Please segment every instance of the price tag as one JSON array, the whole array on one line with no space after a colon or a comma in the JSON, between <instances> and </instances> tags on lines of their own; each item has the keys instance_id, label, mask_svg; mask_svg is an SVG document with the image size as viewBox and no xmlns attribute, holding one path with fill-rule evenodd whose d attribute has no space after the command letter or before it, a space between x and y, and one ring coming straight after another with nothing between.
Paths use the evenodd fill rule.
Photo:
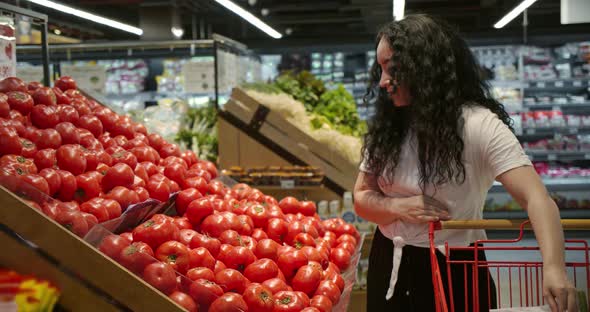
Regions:
<instances>
[{"instance_id":1,"label":"price tag","mask_svg":"<svg viewBox=\"0 0 590 312\"><path fill-rule=\"evenodd\" d=\"M577 134L578 132L578 128L570 128L569 130L570 134Z\"/></svg>"},{"instance_id":2,"label":"price tag","mask_svg":"<svg viewBox=\"0 0 590 312\"><path fill-rule=\"evenodd\" d=\"M553 161L557 160L557 155L553 154L549 154L547 157L549 161Z\"/></svg>"},{"instance_id":3,"label":"price tag","mask_svg":"<svg viewBox=\"0 0 590 312\"><path fill-rule=\"evenodd\" d=\"M576 80L577 81L573 81L573 86L576 87L582 87L582 81Z\"/></svg>"},{"instance_id":4,"label":"price tag","mask_svg":"<svg viewBox=\"0 0 590 312\"><path fill-rule=\"evenodd\" d=\"M555 83L555 87L559 87L560 88L564 86L564 82L562 81L556 81Z\"/></svg>"},{"instance_id":5,"label":"price tag","mask_svg":"<svg viewBox=\"0 0 590 312\"><path fill-rule=\"evenodd\" d=\"M293 180L281 180L280 182L281 188L286 189L293 189L295 186L295 181Z\"/></svg>"},{"instance_id":6,"label":"price tag","mask_svg":"<svg viewBox=\"0 0 590 312\"><path fill-rule=\"evenodd\" d=\"M545 82L537 82L536 86L539 88L545 88L546 86Z\"/></svg>"},{"instance_id":7,"label":"price tag","mask_svg":"<svg viewBox=\"0 0 590 312\"><path fill-rule=\"evenodd\" d=\"M526 134L530 135L534 135L536 132L536 130L532 128L528 128L530 129L526 129Z\"/></svg>"}]
</instances>

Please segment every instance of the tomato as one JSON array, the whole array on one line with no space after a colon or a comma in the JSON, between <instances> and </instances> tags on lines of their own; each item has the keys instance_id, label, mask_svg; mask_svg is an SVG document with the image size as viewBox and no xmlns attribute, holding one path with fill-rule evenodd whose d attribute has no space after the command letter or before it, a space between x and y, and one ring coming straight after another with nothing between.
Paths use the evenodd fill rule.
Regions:
<instances>
[{"instance_id":1,"label":"tomato","mask_svg":"<svg viewBox=\"0 0 590 312\"><path fill-rule=\"evenodd\" d=\"M317 209L315 203L312 201L301 201L299 206L299 210L297 210L303 214L303 215L308 216L312 216L316 213Z\"/></svg>"},{"instance_id":2,"label":"tomato","mask_svg":"<svg viewBox=\"0 0 590 312\"><path fill-rule=\"evenodd\" d=\"M177 285L175 272L171 266L165 263L158 262L154 262L147 265L144 270L142 275L144 280L157 289L161 291L165 294L171 294L175 290Z\"/></svg>"},{"instance_id":3,"label":"tomato","mask_svg":"<svg viewBox=\"0 0 590 312\"><path fill-rule=\"evenodd\" d=\"M304 306L308 307L310 303L310 299L308 295L303 292L299 291L294 291L297 296L301 299L304 305Z\"/></svg>"},{"instance_id":4,"label":"tomato","mask_svg":"<svg viewBox=\"0 0 590 312\"><path fill-rule=\"evenodd\" d=\"M231 225L226 218L219 214L211 214L204 219L201 224L200 228L202 233L214 237L219 237L223 231L231 229Z\"/></svg>"},{"instance_id":5,"label":"tomato","mask_svg":"<svg viewBox=\"0 0 590 312\"><path fill-rule=\"evenodd\" d=\"M179 230L169 219L163 218L159 215L155 215L151 219L136 227L133 231L133 235L134 241L139 241L144 242L155 249L165 242L171 240L178 240L179 236Z\"/></svg>"},{"instance_id":6,"label":"tomato","mask_svg":"<svg viewBox=\"0 0 590 312\"><path fill-rule=\"evenodd\" d=\"M36 144L38 149L42 149L51 148L55 149L59 148L62 144L61 135L54 129L41 129L43 130L38 130L38 134L35 135L35 139L31 141Z\"/></svg>"},{"instance_id":7,"label":"tomato","mask_svg":"<svg viewBox=\"0 0 590 312\"><path fill-rule=\"evenodd\" d=\"M274 307L274 301L273 294L270 289L260 284L254 283L247 287L243 294L243 298L246 303L248 307L250 312L272 312Z\"/></svg>"},{"instance_id":8,"label":"tomato","mask_svg":"<svg viewBox=\"0 0 590 312\"><path fill-rule=\"evenodd\" d=\"M123 163L117 163L108 169L102 180L102 188L104 192L107 192L114 188L118 186L129 188L133 184L135 175L133 170L127 164Z\"/></svg>"},{"instance_id":9,"label":"tomato","mask_svg":"<svg viewBox=\"0 0 590 312\"><path fill-rule=\"evenodd\" d=\"M252 219L255 227L259 228L266 229L268 224L269 218L268 212L266 207L262 205L258 204L253 205L249 206L246 212L248 216Z\"/></svg>"},{"instance_id":10,"label":"tomato","mask_svg":"<svg viewBox=\"0 0 590 312\"><path fill-rule=\"evenodd\" d=\"M61 137L63 145L64 144L79 144L81 140L79 132L76 131L76 127L70 122L59 122L55 127L56 131L57 130Z\"/></svg>"},{"instance_id":11,"label":"tomato","mask_svg":"<svg viewBox=\"0 0 590 312\"><path fill-rule=\"evenodd\" d=\"M50 189L49 191L49 186L46 180L41 176L37 174L28 174L20 176L20 177L22 181L27 183L32 186L36 189L47 195L49 195Z\"/></svg>"},{"instance_id":12,"label":"tomato","mask_svg":"<svg viewBox=\"0 0 590 312\"><path fill-rule=\"evenodd\" d=\"M269 279L276 278L279 272L279 268L277 264L273 260L264 258L258 260L247 266L244 272L245 277L252 282L261 283Z\"/></svg>"},{"instance_id":13,"label":"tomato","mask_svg":"<svg viewBox=\"0 0 590 312\"><path fill-rule=\"evenodd\" d=\"M227 268L215 274L215 282L223 288L224 292L234 292L242 294L247 286L247 281L243 275L239 271L229 268Z\"/></svg>"},{"instance_id":14,"label":"tomato","mask_svg":"<svg viewBox=\"0 0 590 312\"><path fill-rule=\"evenodd\" d=\"M149 146L142 146L138 147L134 147L129 150L129 151L135 155L138 161L138 162L142 162L147 161L153 163L159 163L160 159L160 155L159 154L156 150Z\"/></svg>"},{"instance_id":15,"label":"tomato","mask_svg":"<svg viewBox=\"0 0 590 312\"><path fill-rule=\"evenodd\" d=\"M120 234L118 234L122 237L129 240L129 241L133 241L133 236L131 232L125 232Z\"/></svg>"},{"instance_id":16,"label":"tomato","mask_svg":"<svg viewBox=\"0 0 590 312\"><path fill-rule=\"evenodd\" d=\"M330 255L330 261L334 263L341 271L343 271L350 265L350 261L351 255L348 251L342 248L335 248L331 250Z\"/></svg>"},{"instance_id":17,"label":"tomato","mask_svg":"<svg viewBox=\"0 0 590 312\"><path fill-rule=\"evenodd\" d=\"M195 189L193 188L187 188L178 194L176 199L175 204L177 215L184 215L190 203L202 197L201 193Z\"/></svg>"},{"instance_id":18,"label":"tomato","mask_svg":"<svg viewBox=\"0 0 590 312\"><path fill-rule=\"evenodd\" d=\"M186 213L185 215L192 224L196 226L201 224L205 218L213 214L214 209L212 204L210 200L206 198L199 198L189 203L188 207L186 209ZM199 192L195 190L195 192Z\"/></svg>"},{"instance_id":19,"label":"tomato","mask_svg":"<svg viewBox=\"0 0 590 312\"><path fill-rule=\"evenodd\" d=\"M18 134L15 128L11 127L0 127L0 155L5 155L9 154L20 155L23 147Z\"/></svg>"},{"instance_id":20,"label":"tomato","mask_svg":"<svg viewBox=\"0 0 590 312\"><path fill-rule=\"evenodd\" d=\"M306 256L309 261L314 261L318 263L323 268L327 268L329 261L328 256L329 258L329 253L323 255L316 249L312 247L308 246L305 246L300 249L306 254Z\"/></svg>"},{"instance_id":21,"label":"tomato","mask_svg":"<svg viewBox=\"0 0 590 312\"><path fill-rule=\"evenodd\" d=\"M189 251L188 247L177 241L167 241L158 247L155 253L155 257L159 260L170 265L173 269L183 274L188 270L189 266Z\"/></svg>"},{"instance_id":22,"label":"tomato","mask_svg":"<svg viewBox=\"0 0 590 312\"><path fill-rule=\"evenodd\" d=\"M203 267L195 267L187 271L186 276L193 281L195 281L199 279L203 279L210 280L210 281L214 280L214 273L211 268Z\"/></svg>"},{"instance_id":23,"label":"tomato","mask_svg":"<svg viewBox=\"0 0 590 312\"><path fill-rule=\"evenodd\" d=\"M283 279L277 278L270 278L272 279L268 279L261 284L266 287L274 294L275 294L281 291L288 291L293 290L286 283Z\"/></svg>"},{"instance_id":24,"label":"tomato","mask_svg":"<svg viewBox=\"0 0 590 312\"><path fill-rule=\"evenodd\" d=\"M217 257L219 253L221 245L220 241L218 239L210 237L209 236L198 233L192 238L192 239L189 245L190 248L194 248L203 247L207 249L213 257Z\"/></svg>"},{"instance_id":25,"label":"tomato","mask_svg":"<svg viewBox=\"0 0 590 312\"><path fill-rule=\"evenodd\" d=\"M164 171L164 175L173 181L174 181L180 185L183 185L185 178L186 171L181 164L176 163L166 166Z\"/></svg>"},{"instance_id":26,"label":"tomato","mask_svg":"<svg viewBox=\"0 0 590 312\"><path fill-rule=\"evenodd\" d=\"M299 250L292 251L283 253L278 252L278 256L277 263L282 272L287 279L291 279L297 272L299 268L307 264L308 260L304 253Z\"/></svg>"},{"instance_id":27,"label":"tomato","mask_svg":"<svg viewBox=\"0 0 590 312\"><path fill-rule=\"evenodd\" d=\"M0 117L3 118L9 119L10 115L10 106L7 101L7 97L5 94L1 93L0 94Z\"/></svg>"},{"instance_id":28,"label":"tomato","mask_svg":"<svg viewBox=\"0 0 590 312\"><path fill-rule=\"evenodd\" d=\"M278 257L277 255L278 247L280 246L278 243L271 239L263 239L257 242L256 248L254 252L256 256L260 259L263 258L267 258L277 262Z\"/></svg>"},{"instance_id":29,"label":"tomato","mask_svg":"<svg viewBox=\"0 0 590 312\"><path fill-rule=\"evenodd\" d=\"M179 164L186 170L188 170L188 166L186 162L181 158L176 156L167 156L169 157L162 158L161 162L160 160L160 165L164 167L171 166L169 165L175 164Z\"/></svg>"},{"instance_id":30,"label":"tomato","mask_svg":"<svg viewBox=\"0 0 590 312\"><path fill-rule=\"evenodd\" d=\"M257 241L258 242L260 242L260 240L267 239L268 239L268 237L266 233L263 229L257 228L252 231L251 237Z\"/></svg>"},{"instance_id":31,"label":"tomato","mask_svg":"<svg viewBox=\"0 0 590 312\"><path fill-rule=\"evenodd\" d=\"M198 307L194 300L191 297L185 293L177 291L174 291L173 293L168 296L179 305L185 309L190 312L196 312L198 311Z\"/></svg>"},{"instance_id":32,"label":"tomato","mask_svg":"<svg viewBox=\"0 0 590 312\"><path fill-rule=\"evenodd\" d=\"M121 264L134 273L139 274L143 272L146 266L157 261L154 257L154 254L152 248L144 242L135 242L122 249L119 258Z\"/></svg>"},{"instance_id":33,"label":"tomato","mask_svg":"<svg viewBox=\"0 0 590 312\"><path fill-rule=\"evenodd\" d=\"M181 152L179 146L175 144L165 143L158 151L161 157L164 158L171 156L181 157Z\"/></svg>"},{"instance_id":34,"label":"tomato","mask_svg":"<svg viewBox=\"0 0 590 312\"><path fill-rule=\"evenodd\" d=\"M52 89L56 98L56 103L59 105L65 104L69 105L71 103L71 99L67 96L65 95L61 89L54 87Z\"/></svg>"},{"instance_id":35,"label":"tomato","mask_svg":"<svg viewBox=\"0 0 590 312\"><path fill-rule=\"evenodd\" d=\"M254 254L249 248L241 246L236 246L231 248L223 258L221 252L219 256L219 260L223 261L228 268L235 269L243 273L246 267L247 267L255 261L257 260Z\"/></svg>"},{"instance_id":36,"label":"tomato","mask_svg":"<svg viewBox=\"0 0 590 312\"><path fill-rule=\"evenodd\" d=\"M297 311L298 312L302 310L306 307L302 299L293 291L279 291L274 295L275 301L275 306L273 312L293 312Z\"/></svg>"},{"instance_id":37,"label":"tomato","mask_svg":"<svg viewBox=\"0 0 590 312\"><path fill-rule=\"evenodd\" d=\"M163 138L158 134L154 133L150 133L152 134L147 135L149 143L149 145L157 151L161 149L165 142Z\"/></svg>"},{"instance_id":38,"label":"tomato","mask_svg":"<svg viewBox=\"0 0 590 312\"><path fill-rule=\"evenodd\" d=\"M124 121L125 116L120 116L117 121L111 128L111 134L116 136L121 135L128 139L132 139L134 136L132 127L131 123L127 122Z\"/></svg>"},{"instance_id":39,"label":"tomato","mask_svg":"<svg viewBox=\"0 0 590 312\"><path fill-rule=\"evenodd\" d=\"M180 230L186 229L187 230L192 230L192 225L188 220L186 217L174 217L174 223L179 229ZM190 242L192 238L192 236L187 240L185 245L188 245Z\"/></svg>"},{"instance_id":40,"label":"tomato","mask_svg":"<svg viewBox=\"0 0 590 312\"><path fill-rule=\"evenodd\" d=\"M45 168L40 171L39 174L42 177L46 180L49 188L49 195L52 196L58 192L62 184L60 175L58 174L57 170L50 168Z\"/></svg>"},{"instance_id":41,"label":"tomato","mask_svg":"<svg viewBox=\"0 0 590 312\"><path fill-rule=\"evenodd\" d=\"M78 189L76 177L71 173L67 171L61 170L57 170L61 180L61 186L57 192L54 196L59 199L63 201L69 201L73 200L75 194L77 189Z\"/></svg>"},{"instance_id":42,"label":"tomato","mask_svg":"<svg viewBox=\"0 0 590 312\"><path fill-rule=\"evenodd\" d=\"M300 203L296 198L289 196L284 198L279 202L279 206L285 214L294 214L298 212L299 212L300 207Z\"/></svg>"},{"instance_id":43,"label":"tomato","mask_svg":"<svg viewBox=\"0 0 590 312\"><path fill-rule=\"evenodd\" d=\"M315 307L307 307L302 310L300 311L303 312L321 312L320 310Z\"/></svg>"},{"instance_id":44,"label":"tomato","mask_svg":"<svg viewBox=\"0 0 590 312\"><path fill-rule=\"evenodd\" d=\"M47 87L43 87L41 86L34 91L32 95L35 104L38 105L42 104L43 105L57 105L57 99L55 94L51 88Z\"/></svg>"},{"instance_id":45,"label":"tomato","mask_svg":"<svg viewBox=\"0 0 590 312\"><path fill-rule=\"evenodd\" d=\"M34 162L38 169L51 168L53 168L57 166L56 151L53 149L42 149L37 152L34 157Z\"/></svg>"},{"instance_id":46,"label":"tomato","mask_svg":"<svg viewBox=\"0 0 590 312\"><path fill-rule=\"evenodd\" d=\"M82 211L93 215L97 218L98 222L104 222L110 220L109 213L105 206L101 206L103 199L97 197L81 204L79 209Z\"/></svg>"},{"instance_id":47,"label":"tomato","mask_svg":"<svg viewBox=\"0 0 590 312\"><path fill-rule=\"evenodd\" d=\"M86 170L87 162L82 149L79 145L67 144L58 148L56 152L56 156L57 164L60 169L68 171L75 175L83 174Z\"/></svg>"},{"instance_id":48,"label":"tomato","mask_svg":"<svg viewBox=\"0 0 590 312\"><path fill-rule=\"evenodd\" d=\"M198 279L190 285L189 294L199 305L202 308L207 309L216 299L224 294L224 292L221 286L212 281L204 279Z\"/></svg>"},{"instance_id":49,"label":"tomato","mask_svg":"<svg viewBox=\"0 0 590 312\"><path fill-rule=\"evenodd\" d=\"M222 244L226 244L234 246L241 246L242 244L241 238L239 233L237 231L231 230L226 230L220 234L219 239Z\"/></svg>"},{"instance_id":50,"label":"tomato","mask_svg":"<svg viewBox=\"0 0 590 312\"><path fill-rule=\"evenodd\" d=\"M130 245L131 241L123 237L118 235L111 234L104 237L98 247L100 251L109 257L118 262L120 261L120 255L122 250Z\"/></svg>"},{"instance_id":51,"label":"tomato","mask_svg":"<svg viewBox=\"0 0 590 312\"><path fill-rule=\"evenodd\" d=\"M114 164L115 163L125 163L131 167L131 168L135 168L138 162L136 156L131 153L127 151L124 150L111 154L111 156Z\"/></svg>"},{"instance_id":52,"label":"tomato","mask_svg":"<svg viewBox=\"0 0 590 312\"><path fill-rule=\"evenodd\" d=\"M189 150L182 152L180 157L186 162L189 167L193 164L197 163L198 161L198 159L196 155L193 151Z\"/></svg>"},{"instance_id":53,"label":"tomato","mask_svg":"<svg viewBox=\"0 0 590 312\"><path fill-rule=\"evenodd\" d=\"M301 291L310 296L314 294L317 287L322 279L322 272L316 268L308 265L303 265L305 266L300 267L295 275L292 280L292 286L295 291Z\"/></svg>"},{"instance_id":54,"label":"tomato","mask_svg":"<svg viewBox=\"0 0 590 312\"><path fill-rule=\"evenodd\" d=\"M203 267L208 268L212 270L215 268L215 264L216 260L212 255L206 248L202 247L198 247L193 249L189 252L190 263L189 268L198 267Z\"/></svg>"},{"instance_id":55,"label":"tomato","mask_svg":"<svg viewBox=\"0 0 590 312\"><path fill-rule=\"evenodd\" d=\"M332 282L327 280L322 280L319 284L315 292L314 296L321 295L323 295L329 298L333 305L337 304L340 298L341 292L338 286Z\"/></svg>"},{"instance_id":56,"label":"tomato","mask_svg":"<svg viewBox=\"0 0 590 312\"><path fill-rule=\"evenodd\" d=\"M218 175L218 171L216 167L212 162L204 160L201 160L200 163L203 164L204 164L204 169L207 170L210 174L212 179L215 179Z\"/></svg>"},{"instance_id":57,"label":"tomato","mask_svg":"<svg viewBox=\"0 0 590 312\"><path fill-rule=\"evenodd\" d=\"M11 109L15 110L25 116L29 114L33 108L34 104L32 97L28 93L20 91L12 91L7 93L7 101Z\"/></svg>"},{"instance_id":58,"label":"tomato","mask_svg":"<svg viewBox=\"0 0 590 312\"><path fill-rule=\"evenodd\" d=\"M277 218L273 218L268 221L267 231L266 232L269 238L279 243L283 243L283 242L287 235L289 230L289 226L285 221Z\"/></svg>"},{"instance_id":59,"label":"tomato","mask_svg":"<svg viewBox=\"0 0 590 312\"><path fill-rule=\"evenodd\" d=\"M351 255L355 253L356 247L353 243L349 242L342 242L335 247L337 248L341 248L346 250Z\"/></svg>"},{"instance_id":60,"label":"tomato","mask_svg":"<svg viewBox=\"0 0 590 312\"><path fill-rule=\"evenodd\" d=\"M70 89L77 89L77 86L75 80L69 76L62 76L57 80L55 81L54 86L59 89L63 91L66 91Z\"/></svg>"},{"instance_id":61,"label":"tomato","mask_svg":"<svg viewBox=\"0 0 590 312\"><path fill-rule=\"evenodd\" d=\"M81 203L89 200L100 195L101 189L99 180L102 175L95 171L90 171L76 176L76 182L77 188L74 195L75 200Z\"/></svg>"},{"instance_id":62,"label":"tomato","mask_svg":"<svg viewBox=\"0 0 590 312\"><path fill-rule=\"evenodd\" d=\"M29 158L33 158L37 151L36 145L30 141L26 139L20 139L22 147L21 154L24 157Z\"/></svg>"},{"instance_id":63,"label":"tomato","mask_svg":"<svg viewBox=\"0 0 590 312\"><path fill-rule=\"evenodd\" d=\"M82 213L77 211L61 209L57 211L55 217L55 221L57 222L73 233L82 238L89 230L88 223Z\"/></svg>"},{"instance_id":64,"label":"tomato","mask_svg":"<svg viewBox=\"0 0 590 312\"><path fill-rule=\"evenodd\" d=\"M150 179L147 184L146 187L150 195L150 197L164 202L168 200L170 196L171 192L170 186L168 182L164 180Z\"/></svg>"},{"instance_id":65,"label":"tomato","mask_svg":"<svg viewBox=\"0 0 590 312\"><path fill-rule=\"evenodd\" d=\"M336 285L339 288L340 292L344 292L345 282L343 278L340 274L335 272L336 271L330 271L333 273L327 273L327 276L326 273L328 271L324 271L324 281L325 280L329 281Z\"/></svg>"},{"instance_id":66,"label":"tomato","mask_svg":"<svg viewBox=\"0 0 590 312\"><path fill-rule=\"evenodd\" d=\"M14 175L35 174L38 172L38 169L32 160L22 156L10 155L5 155L0 158L0 164L5 172L3 173L9 173Z\"/></svg>"},{"instance_id":67,"label":"tomato","mask_svg":"<svg viewBox=\"0 0 590 312\"><path fill-rule=\"evenodd\" d=\"M12 91L20 91L25 92L29 89L27 89L27 85L19 78L15 77L9 77L2 79L0 82L0 92L6 93Z\"/></svg>"},{"instance_id":68,"label":"tomato","mask_svg":"<svg viewBox=\"0 0 590 312\"><path fill-rule=\"evenodd\" d=\"M105 195L105 199L106 198L114 200L120 204L122 210L125 211L129 207L134 204L140 203L139 195L134 191L128 188L121 186L116 186Z\"/></svg>"},{"instance_id":69,"label":"tomato","mask_svg":"<svg viewBox=\"0 0 590 312\"><path fill-rule=\"evenodd\" d=\"M140 202L144 202L150 198L149 192L143 187L136 187L132 190L138 195L139 201Z\"/></svg>"}]
</instances>

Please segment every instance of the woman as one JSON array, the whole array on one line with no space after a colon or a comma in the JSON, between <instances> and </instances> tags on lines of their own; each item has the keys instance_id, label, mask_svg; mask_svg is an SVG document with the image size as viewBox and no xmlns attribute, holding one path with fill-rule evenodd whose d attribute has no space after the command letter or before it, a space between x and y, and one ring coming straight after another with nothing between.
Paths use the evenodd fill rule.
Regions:
<instances>
[{"instance_id":1,"label":"woman","mask_svg":"<svg viewBox=\"0 0 590 312\"><path fill-rule=\"evenodd\" d=\"M553 311L576 311L575 290L567 278L564 262L564 239L558 210L512 132L511 121L503 106L492 98L487 85L479 75L478 66L467 45L451 27L426 15L408 15L402 20L386 24L378 34L377 59L372 69L372 80L366 100L376 102L377 110L365 138L362 162L354 191L356 212L362 217L379 225L375 235L369 261L367 311L435 311L427 234L428 222L452 219L481 219L485 197L494 180L501 182L505 188L528 213L541 249L543 260L543 294ZM466 246L486 237L483 230L444 230L437 233L436 243ZM466 308L464 301L463 269L452 269L455 311L471 311L471 293ZM495 287L492 280L488 299L488 270L479 270L480 307L483 312L495 306ZM474 259L473 252L454 252L453 257L459 259ZM444 256L438 253L440 268L446 268ZM479 258L484 259L485 255L480 253Z\"/></svg>"}]
</instances>

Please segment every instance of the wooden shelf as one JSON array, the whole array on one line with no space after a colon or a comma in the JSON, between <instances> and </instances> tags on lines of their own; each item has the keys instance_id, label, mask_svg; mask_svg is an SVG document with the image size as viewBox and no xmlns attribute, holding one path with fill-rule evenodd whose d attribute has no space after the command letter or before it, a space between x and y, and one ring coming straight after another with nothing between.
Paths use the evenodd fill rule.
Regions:
<instances>
[{"instance_id":1,"label":"wooden shelf","mask_svg":"<svg viewBox=\"0 0 590 312\"><path fill-rule=\"evenodd\" d=\"M305 191L316 190L320 190L324 189L324 185L303 186L296 186L292 188L285 188L280 186L274 185L252 185L253 188L256 188L262 191L262 192L267 191L275 191L279 190L284 191Z\"/></svg>"}]
</instances>

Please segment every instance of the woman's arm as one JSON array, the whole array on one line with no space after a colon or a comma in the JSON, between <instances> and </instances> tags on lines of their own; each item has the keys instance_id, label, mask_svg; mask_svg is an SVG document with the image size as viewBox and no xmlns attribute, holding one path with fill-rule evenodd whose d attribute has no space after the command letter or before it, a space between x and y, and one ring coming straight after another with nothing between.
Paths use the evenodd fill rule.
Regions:
<instances>
[{"instance_id":1,"label":"woman's arm","mask_svg":"<svg viewBox=\"0 0 590 312\"><path fill-rule=\"evenodd\" d=\"M577 311L575 290L567 277L564 259L564 236L558 208L549 195L540 178L535 171L532 166L524 166L507 171L496 178L511 195L527 212L540 248L543 260L544 277L543 294L554 312L561 311Z\"/></svg>"},{"instance_id":2,"label":"woman's arm","mask_svg":"<svg viewBox=\"0 0 590 312\"><path fill-rule=\"evenodd\" d=\"M358 175L354 189L354 204L356 213L363 218L371 222L378 224L389 224L400 219L414 223L420 223L434 221L441 219L446 220L450 218L445 206L434 199L427 196L416 196L404 198L393 198L385 196L380 190L377 181L377 177L371 174L361 171Z\"/></svg>"}]
</instances>

